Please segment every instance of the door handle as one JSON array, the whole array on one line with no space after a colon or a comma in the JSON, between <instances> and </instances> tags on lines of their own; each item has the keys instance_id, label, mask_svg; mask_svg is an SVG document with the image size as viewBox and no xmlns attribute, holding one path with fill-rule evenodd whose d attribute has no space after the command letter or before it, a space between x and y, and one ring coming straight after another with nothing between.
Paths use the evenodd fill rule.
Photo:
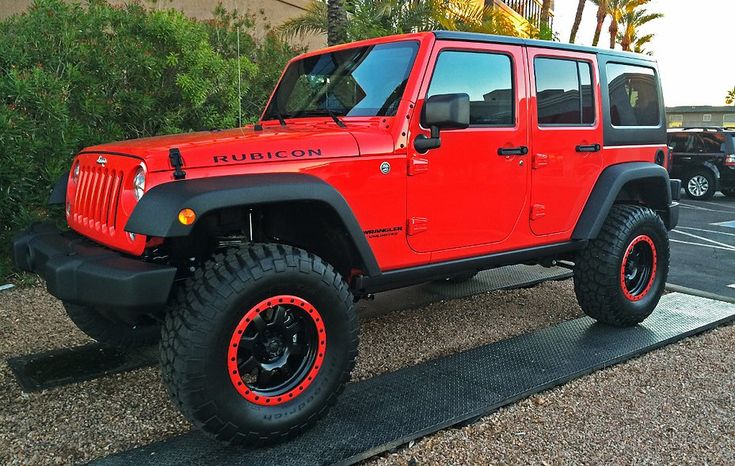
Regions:
<instances>
[{"instance_id":1,"label":"door handle","mask_svg":"<svg viewBox=\"0 0 735 466\"><path fill-rule=\"evenodd\" d=\"M576 148L576 152L585 153L596 152L600 152L601 148L600 144L593 144L591 145L577 145Z\"/></svg>"},{"instance_id":2,"label":"door handle","mask_svg":"<svg viewBox=\"0 0 735 466\"><path fill-rule=\"evenodd\" d=\"M518 155L520 156L528 154L528 148L525 146L519 146L521 147L507 148L498 148L498 156L505 156Z\"/></svg>"}]
</instances>

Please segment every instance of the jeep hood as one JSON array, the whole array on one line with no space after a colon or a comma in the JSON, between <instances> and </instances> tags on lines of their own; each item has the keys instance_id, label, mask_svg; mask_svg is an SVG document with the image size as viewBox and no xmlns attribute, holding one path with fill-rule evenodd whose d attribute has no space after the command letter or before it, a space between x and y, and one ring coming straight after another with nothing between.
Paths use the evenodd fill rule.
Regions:
<instances>
[{"instance_id":1,"label":"jeep hood","mask_svg":"<svg viewBox=\"0 0 735 466\"><path fill-rule=\"evenodd\" d=\"M393 139L387 131L374 126L348 123L348 129L339 128L333 123L303 125L291 124L285 127L277 126L266 126L263 130L257 131L250 127L152 137L105 144L86 148L83 152L116 154L140 157L144 160L149 172L173 170L169 160L169 149L178 147L184 162L184 169L228 165L262 163L361 156L359 141L364 141L363 146L370 152L376 151L393 152Z\"/></svg>"}]
</instances>

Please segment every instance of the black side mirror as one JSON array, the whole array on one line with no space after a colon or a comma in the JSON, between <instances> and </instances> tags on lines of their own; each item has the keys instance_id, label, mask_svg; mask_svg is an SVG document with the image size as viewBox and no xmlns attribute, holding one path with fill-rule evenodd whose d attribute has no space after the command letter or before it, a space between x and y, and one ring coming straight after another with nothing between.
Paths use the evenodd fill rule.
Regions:
<instances>
[{"instance_id":1,"label":"black side mirror","mask_svg":"<svg viewBox=\"0 0 735 466\"><path fill-rule=\"evenodd\" d=\"M420 134L414 142L414 146L417 151L421 153L440 147L441 142L439 135L439 129L463 129L469 127L470 111L469 95L465 93L459 93L455 94L442 94L432 96L425 101L421 114L421 122L422 126L431 128L431 137L428 138Z\"/></svg>"}]
</instances>

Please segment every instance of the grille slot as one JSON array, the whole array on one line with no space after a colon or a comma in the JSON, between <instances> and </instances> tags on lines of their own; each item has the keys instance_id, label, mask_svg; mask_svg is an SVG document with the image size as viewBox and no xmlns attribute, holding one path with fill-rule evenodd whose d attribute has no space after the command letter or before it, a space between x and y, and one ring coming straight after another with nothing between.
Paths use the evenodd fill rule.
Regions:
<instances>
[{"instance_id":1,"label":"grille slot","mask_svg":"<svg viewBox=\"0 0 735 466\"><path fill-rule=\"evenodd\" d=\"M75 197L72 219L79 226L113 236L117 227L117 215L118 201L122 190L123 172L106 167L81 164L78 185Z\"/></svg>"}]
</instances>

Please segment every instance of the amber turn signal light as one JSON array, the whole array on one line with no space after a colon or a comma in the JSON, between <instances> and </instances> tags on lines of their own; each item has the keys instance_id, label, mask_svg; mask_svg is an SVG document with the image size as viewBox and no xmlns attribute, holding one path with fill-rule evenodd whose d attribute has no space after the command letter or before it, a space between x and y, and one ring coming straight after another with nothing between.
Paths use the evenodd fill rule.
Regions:
<instances>
[{"instance_id":1,"label":"amber turn signal light","mask_svg":"<svg viewBox=\"0 0 735 466\"><path fill-rule=\"evenodd\" d=\"M196 218L196 214L192 209L188 208L184 208L179 212L178 217L179 222L184 225L191 225L195 222Z\"/></svg>"}]
</instances>

